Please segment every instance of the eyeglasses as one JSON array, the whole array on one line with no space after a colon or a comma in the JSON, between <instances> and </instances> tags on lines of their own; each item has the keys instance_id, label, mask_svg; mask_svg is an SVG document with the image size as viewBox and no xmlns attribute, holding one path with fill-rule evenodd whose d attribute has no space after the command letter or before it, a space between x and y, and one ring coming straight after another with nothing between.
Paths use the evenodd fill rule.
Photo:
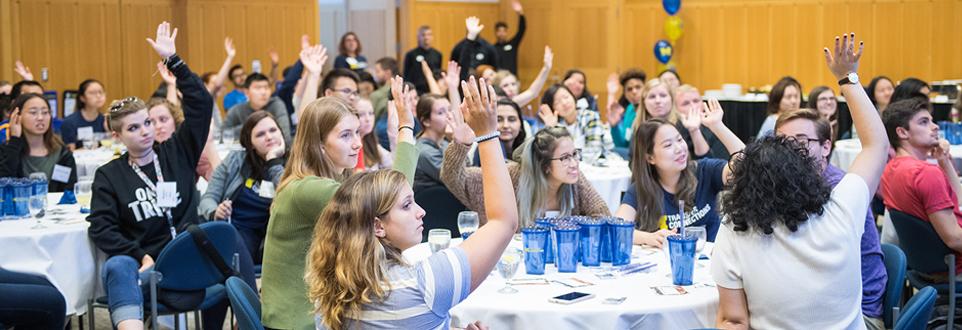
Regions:
<instances>
[{"instance_id":1,"label":"eyeglasses","mask_svg":"<svg viewBox=\"0 0 962 330\"><path fill-rule=\"evenodd\" d=\"M814 138L809 138L808 136L802 135L798 135L796 136L786 136L785 138L788 140L801 144L805 144L813 142L822 142L822 140Z\"/></svg>"},{"instance_id":2,"label":"eyeglasses","mask_svg":"<svg viewBox=\"0 0 962 330\"><path fill-rule=\"evenodd\" d=\"M358 96L359 94L357 90L352 90L348 88L338 90L334 89L331 90L335 90L333 91L343 94L341 95L352 96Z\"/></svg>"},{"instance_id":3,"label":"eyeglasses","mask_svg":"<svg viewBox=\"0 0 962 330\"><path fill-rule=\"evenodd\" d=\"M111 106L109 110L110 113L114 113L119 111L129 104L136 102L140 99L136 97L129 97L122 99Z\"/></svg>"},{"instance_id":4,"label":"eyeglasses","mask_svg":"<svg viewBox=\"0 0 962 330\"><path fill-rule=\"evenodd\" d=\"M557 158L551 158L551 160L558 160L562 162L564 164L568 164L580 162L582 160L581 151L580 149L577 149L573 152L568 154L564 154Z\"/></svg>"}]
</instances>

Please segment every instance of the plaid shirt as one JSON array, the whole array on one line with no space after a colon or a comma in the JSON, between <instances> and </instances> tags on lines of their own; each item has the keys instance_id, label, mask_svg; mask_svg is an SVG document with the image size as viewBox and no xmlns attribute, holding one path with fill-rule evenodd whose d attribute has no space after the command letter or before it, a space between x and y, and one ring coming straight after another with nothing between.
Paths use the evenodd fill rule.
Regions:
<instances>
[{"instance_id":1,"label":"plaid shirt","mask_svg":"<svg viewBox=\"0 0 962 330\"><path fill-rule=\"evenodd\" d=\"M597 141L601 141L607 151L614 147L613 139L610 135L610 129L604 125L600 119L599 113L594 111L583 109L577 110L576 123L571 124L567 124L563 118L559 117L559 121L558 126L566 127L574 140L576 148L583 148L588 142Z\"/></svg>"}]
</instances>

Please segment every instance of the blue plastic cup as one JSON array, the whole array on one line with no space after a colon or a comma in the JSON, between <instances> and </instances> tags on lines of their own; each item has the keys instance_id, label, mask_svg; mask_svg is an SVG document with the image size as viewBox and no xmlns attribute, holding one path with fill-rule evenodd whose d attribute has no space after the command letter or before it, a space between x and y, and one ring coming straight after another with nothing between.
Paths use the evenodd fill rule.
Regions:
<instances>
[{"instance_id":1,"label":"blue plastic cup","mask_svg":"<svg viewBox=\"0 0 962 330\"><path fill-rule=\"evenodd\" d=\"M526 273L530 275L543 275L545 270L545 249L548 239L549 230L547 228L534 226L535 227L526 227L522 229L522 233L524 250L524 258Z\"/></svg>"},{"instance_id":2,"label":"blue plastic cup","mask_svg":"<svg viewBox=\"0 0 962 330\"><path fill-rule=\"evenodd\" d=\"M554 255L554 246L552 238L553 234L549 232L547 240L545 252L546 256L545 259L547 263L554 263L555 256ZM553 218L540 218L535 220L535 225L543 227L549 230L553 227Z\"/></svg>"},{"instance_id":3,"label":"blue plastic cup","mask_svg":"<svg viewBox=\"0 0 962 330\"><path fill-rule=\"evenodd\" d=\"M580 221L580 249L581 261L583 266L600 266L601 260L602 234L603 228L603 221L598 219L589 219L591 218Z\"/></svg>"},{"instance_id":4,"label":"blue plastic cup","mask_svg":"<svg viewBox=\"0 0 962 330\"><path fill-rule=\"evenodd\" d=\"M608 220L610 234L612 257L611 261L613 266L628 265L631 260L631 254L633 243L634 223L620 218L613 218Z\"/></svg>"},{"instance_id":5,"label":"blue plastic cup","mask_svg":"<svg viewBox=\"0 0 962 330\"><path fill-rule=\"evenodd\" d=\"M608 221L612 217L601 218L602 227L600 236L601 238L600 258L601 262L612 262L612 248L610 231L611 231Z\"/></svg>"},{"instance_id":6,"label":"blue plastic cup","mask_svg":"<svg viewBox=\"0 0 962 330\"><path fill-rule=\"evenodd\" d=\"M12 183L10 178L0 178L0 199L2 199L2 203L0 203L0 217L5 220L12 219L14 214L13 194L13 190Z\"/></svg>"},{"instance_id":7,"label":"blue plastic cup","mask_svg":"<svg viewBox=\"0 0 962 330\"><path fill-rule=\"evenodd\" d=\"M17 218L24 218L29 217L29 200L33 192L33 183L28 179L18 179L14 184L14 194L15 214Z\"/></svg>"},{"instance_id":8,"label":"blue plastic cup","mask_svg":"<svg viewBox=\"0 0 962 330\"><path fill-rule=\"evenodd\" d=\"M42 196L46 197L48 190L48 181L44 179L33 179L33 196Z\"/></svg>"},{"instance_id":9,"label":"blue plastic cup","mask_svg":"<svg viewBox=\"0 0 962 330\"><path fill-rule=\"evenodd\" d=\"M685 286L694 284L692 279L695 261L695 255L698 237L694 235L669 235L667 238L669 249L669 254L671 266L673 284L678 285Z\"/></svg>"},{"instance_id":10,"label":"blue plastic cup","mask_svg":"<svg viewBox=\"0 0 962 330\"><path fill-rule=\"evenodd\" d=\"M557 234L554 229L560 225L569 225L573 223L567 218L550 218L549 220L550 226L548 227L550 231L549 236L549 241L551 244L550 250L551 248L553 251L553 257L547 262L556 264L558 256L556 252L557 252Z\"/></svg>"},{"instance_id":11,"label":"blue plastic cup","mask_svg":"<svg viewBox=\"0 0 962 330\"><path fill-rule=\"evenodd\" d=\"M557 246L556 251L557 259L556 263L559 272L568 273L577 272L579 236L580 234L580 227L576 224L559 224L554 229L556 236L556 242Z\"/></svg>"}]
</instances>

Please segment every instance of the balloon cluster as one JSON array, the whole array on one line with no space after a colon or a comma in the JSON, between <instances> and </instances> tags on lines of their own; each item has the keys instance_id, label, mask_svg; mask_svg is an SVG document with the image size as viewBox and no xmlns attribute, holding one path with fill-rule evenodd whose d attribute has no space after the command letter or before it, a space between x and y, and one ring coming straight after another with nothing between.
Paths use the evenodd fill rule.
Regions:
<instances>
[{"instance_id":1,"label":"balloon cluster","mask_svg":"<svg viewBox=\"0 0 962 330\"><path fill-rule=\"evenodd\" d=\"M674 64L670 63L674 51L672 44L678 40L683 35L683 23L680 17L676 15L679 11L681 7L681 0L662 0L663 7L669 16L664 25L665 34L669 40L658 40L654 46L654 54L656 59L667 69L673 68Z\"/></svg>"}]
</instances>

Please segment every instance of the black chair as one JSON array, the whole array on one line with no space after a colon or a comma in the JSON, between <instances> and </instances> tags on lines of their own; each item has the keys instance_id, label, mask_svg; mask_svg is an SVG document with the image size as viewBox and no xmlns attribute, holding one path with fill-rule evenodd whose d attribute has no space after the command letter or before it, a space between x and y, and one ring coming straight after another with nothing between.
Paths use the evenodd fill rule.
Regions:
<instances>
[{"instance_id":1,"label":"black chair","mask_svg":"<svg viewBox=\"0 0 962 330\"><path fill-rule=\"evenodd\" d=\"M927 286L932 286L941 294L947 294L949 302L948 315L946 329L953 329L956 301L959 287L954 279L956 275L956 263L955 252L946 246L932 225L928 222L913 216L893 209L889 209L889 214L898 236L901 247L906 256L908 268L907 277L912 287L920 290ZM948 283L939 283L931 281L924 275L933 274L948 274Z\"/></svg>"},{"instance_id":2,"label":"black chair","mask_svg":"<svg viewBox=\"0 0 962 330\"><path fill-rule=\"evenodd\" d=\"M445 187L440 185L424 189L415 193L415 200L417 204L423 208L426 212L423 222L424 229L422 233L422 242L427 241L427 236L430 229L434 229L441 228L450 230L453 237L460 237L460 233L458 229L457 218L459 212L466 210L466 207Z\"/></svg>"}]
</instances>

